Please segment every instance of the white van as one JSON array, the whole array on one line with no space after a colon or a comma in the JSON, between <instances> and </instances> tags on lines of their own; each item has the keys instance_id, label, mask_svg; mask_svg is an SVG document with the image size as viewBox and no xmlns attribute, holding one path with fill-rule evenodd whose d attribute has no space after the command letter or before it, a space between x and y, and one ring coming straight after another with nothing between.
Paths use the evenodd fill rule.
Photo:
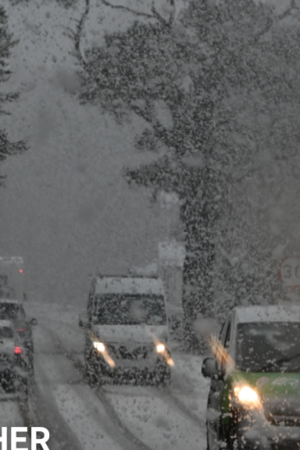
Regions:
<instances>
[{"instance_id":1,"label":"white van","mask_svg":"<svg viewBox=\"0 0 300 450\"><path fill-rule=\"evenodd\" d=\"M167 384L170 380L170 367L173 363L168 345L168 328L165 299L165 294L162 281L157 278L131 277L102 277L94 276L92 281L85 318L80 317L79 326L84 328L86 334L85 357L86 376L91 384L102 384L106 382L144 384Z\"/></svg>"}]
</instances>

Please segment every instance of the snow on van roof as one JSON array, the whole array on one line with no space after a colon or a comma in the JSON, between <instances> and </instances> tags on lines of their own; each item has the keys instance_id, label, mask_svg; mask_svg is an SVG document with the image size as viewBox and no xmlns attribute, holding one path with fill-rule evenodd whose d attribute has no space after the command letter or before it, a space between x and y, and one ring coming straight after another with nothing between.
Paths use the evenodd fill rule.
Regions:
<instances>
[{"instance_id":1,"label":"snow on van roof","mask_svg":"<svg viewBox=\"0 0 300 450\"><path fill-rule=\"evenodd\" d=\"M283 321L292 322L300 322L300 305L289 305L285 306L281 305L276 305L272 306L259 306L239 307L233 308L236 313L236 318L238 323L265 322L279 322Z\"/></svg>"},{"instance_id":2,"label":"snow on van roof","mask_svg":"<svg viewBox=\"0 0 300 450\"><path fill-rule=\"evenodd\" d=\"M123 293L132 294L149 294L164 295L164 290L162 280L158 278L130 277L96 277L96 284L95 293L98 294L125 294Z\"/></svg>"}]
</instances>

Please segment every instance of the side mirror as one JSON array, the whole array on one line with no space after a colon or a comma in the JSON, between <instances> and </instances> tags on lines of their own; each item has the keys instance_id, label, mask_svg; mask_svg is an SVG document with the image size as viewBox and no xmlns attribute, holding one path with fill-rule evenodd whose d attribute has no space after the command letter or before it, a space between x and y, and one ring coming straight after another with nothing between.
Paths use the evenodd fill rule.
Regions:
<instances>
[{"instance_id":1,"label":"side mirror","mask_svg":"<svg viewBox=\"0 0 300 450\"><path fill-rule=\"evenodd\" d=\"M207 378L208 377L212 378L212 377L216 378L215 377L219 378L220 376L221 375L217 365L217 362L215 358L208 357L203 360L202 367L202 375Z\"/></svg>"},{"instance_id":2,"label":"side mirror","mask_svg":"<svg viewBox=\"0 0 300 450\"><path fill-rule=\"evenodd\" d=\"M34 326L38 324L38 320L36 318L32 318L30 321L30 324Z\"/></svg>"}]
</instances>

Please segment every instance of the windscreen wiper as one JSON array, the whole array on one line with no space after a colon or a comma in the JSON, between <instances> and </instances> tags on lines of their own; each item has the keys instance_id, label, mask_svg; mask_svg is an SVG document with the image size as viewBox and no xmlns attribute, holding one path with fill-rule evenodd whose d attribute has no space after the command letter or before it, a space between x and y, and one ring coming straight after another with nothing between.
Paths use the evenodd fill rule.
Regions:
<instances>
[{"instance_id":1,"label":"windscreen wiper","mask_svg":"<svg viewBox=\"0 0 300 450\"><path fill-rule=\"evenodd\" d=\"M288 362L298 357L300 357L300 353L297 353L297 354L287 357L285 357L275 361L271 361L260 369L260 371L263 371L267 369L283 363Z\"/></svg>"}]
</instances>

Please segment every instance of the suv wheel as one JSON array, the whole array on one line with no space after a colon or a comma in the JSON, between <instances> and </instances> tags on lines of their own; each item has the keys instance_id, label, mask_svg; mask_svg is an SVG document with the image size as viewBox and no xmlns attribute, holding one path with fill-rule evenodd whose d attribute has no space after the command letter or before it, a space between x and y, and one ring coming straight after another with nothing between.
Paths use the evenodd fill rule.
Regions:
<instances>
[{"instance_id":1,"label":"suv wheel","mask_svg":"<svg viewBox=\"0 0 300 450\"><path fill-rule=\"evenodd\" d=\"M214 432L210 427L210 430L206 421L207 446L207 450L232 450L236 448L237 447L232 447L230 446L222 440L220 438L220 427L216 425L216 429Z\"/></svg>"}]
</instances>

